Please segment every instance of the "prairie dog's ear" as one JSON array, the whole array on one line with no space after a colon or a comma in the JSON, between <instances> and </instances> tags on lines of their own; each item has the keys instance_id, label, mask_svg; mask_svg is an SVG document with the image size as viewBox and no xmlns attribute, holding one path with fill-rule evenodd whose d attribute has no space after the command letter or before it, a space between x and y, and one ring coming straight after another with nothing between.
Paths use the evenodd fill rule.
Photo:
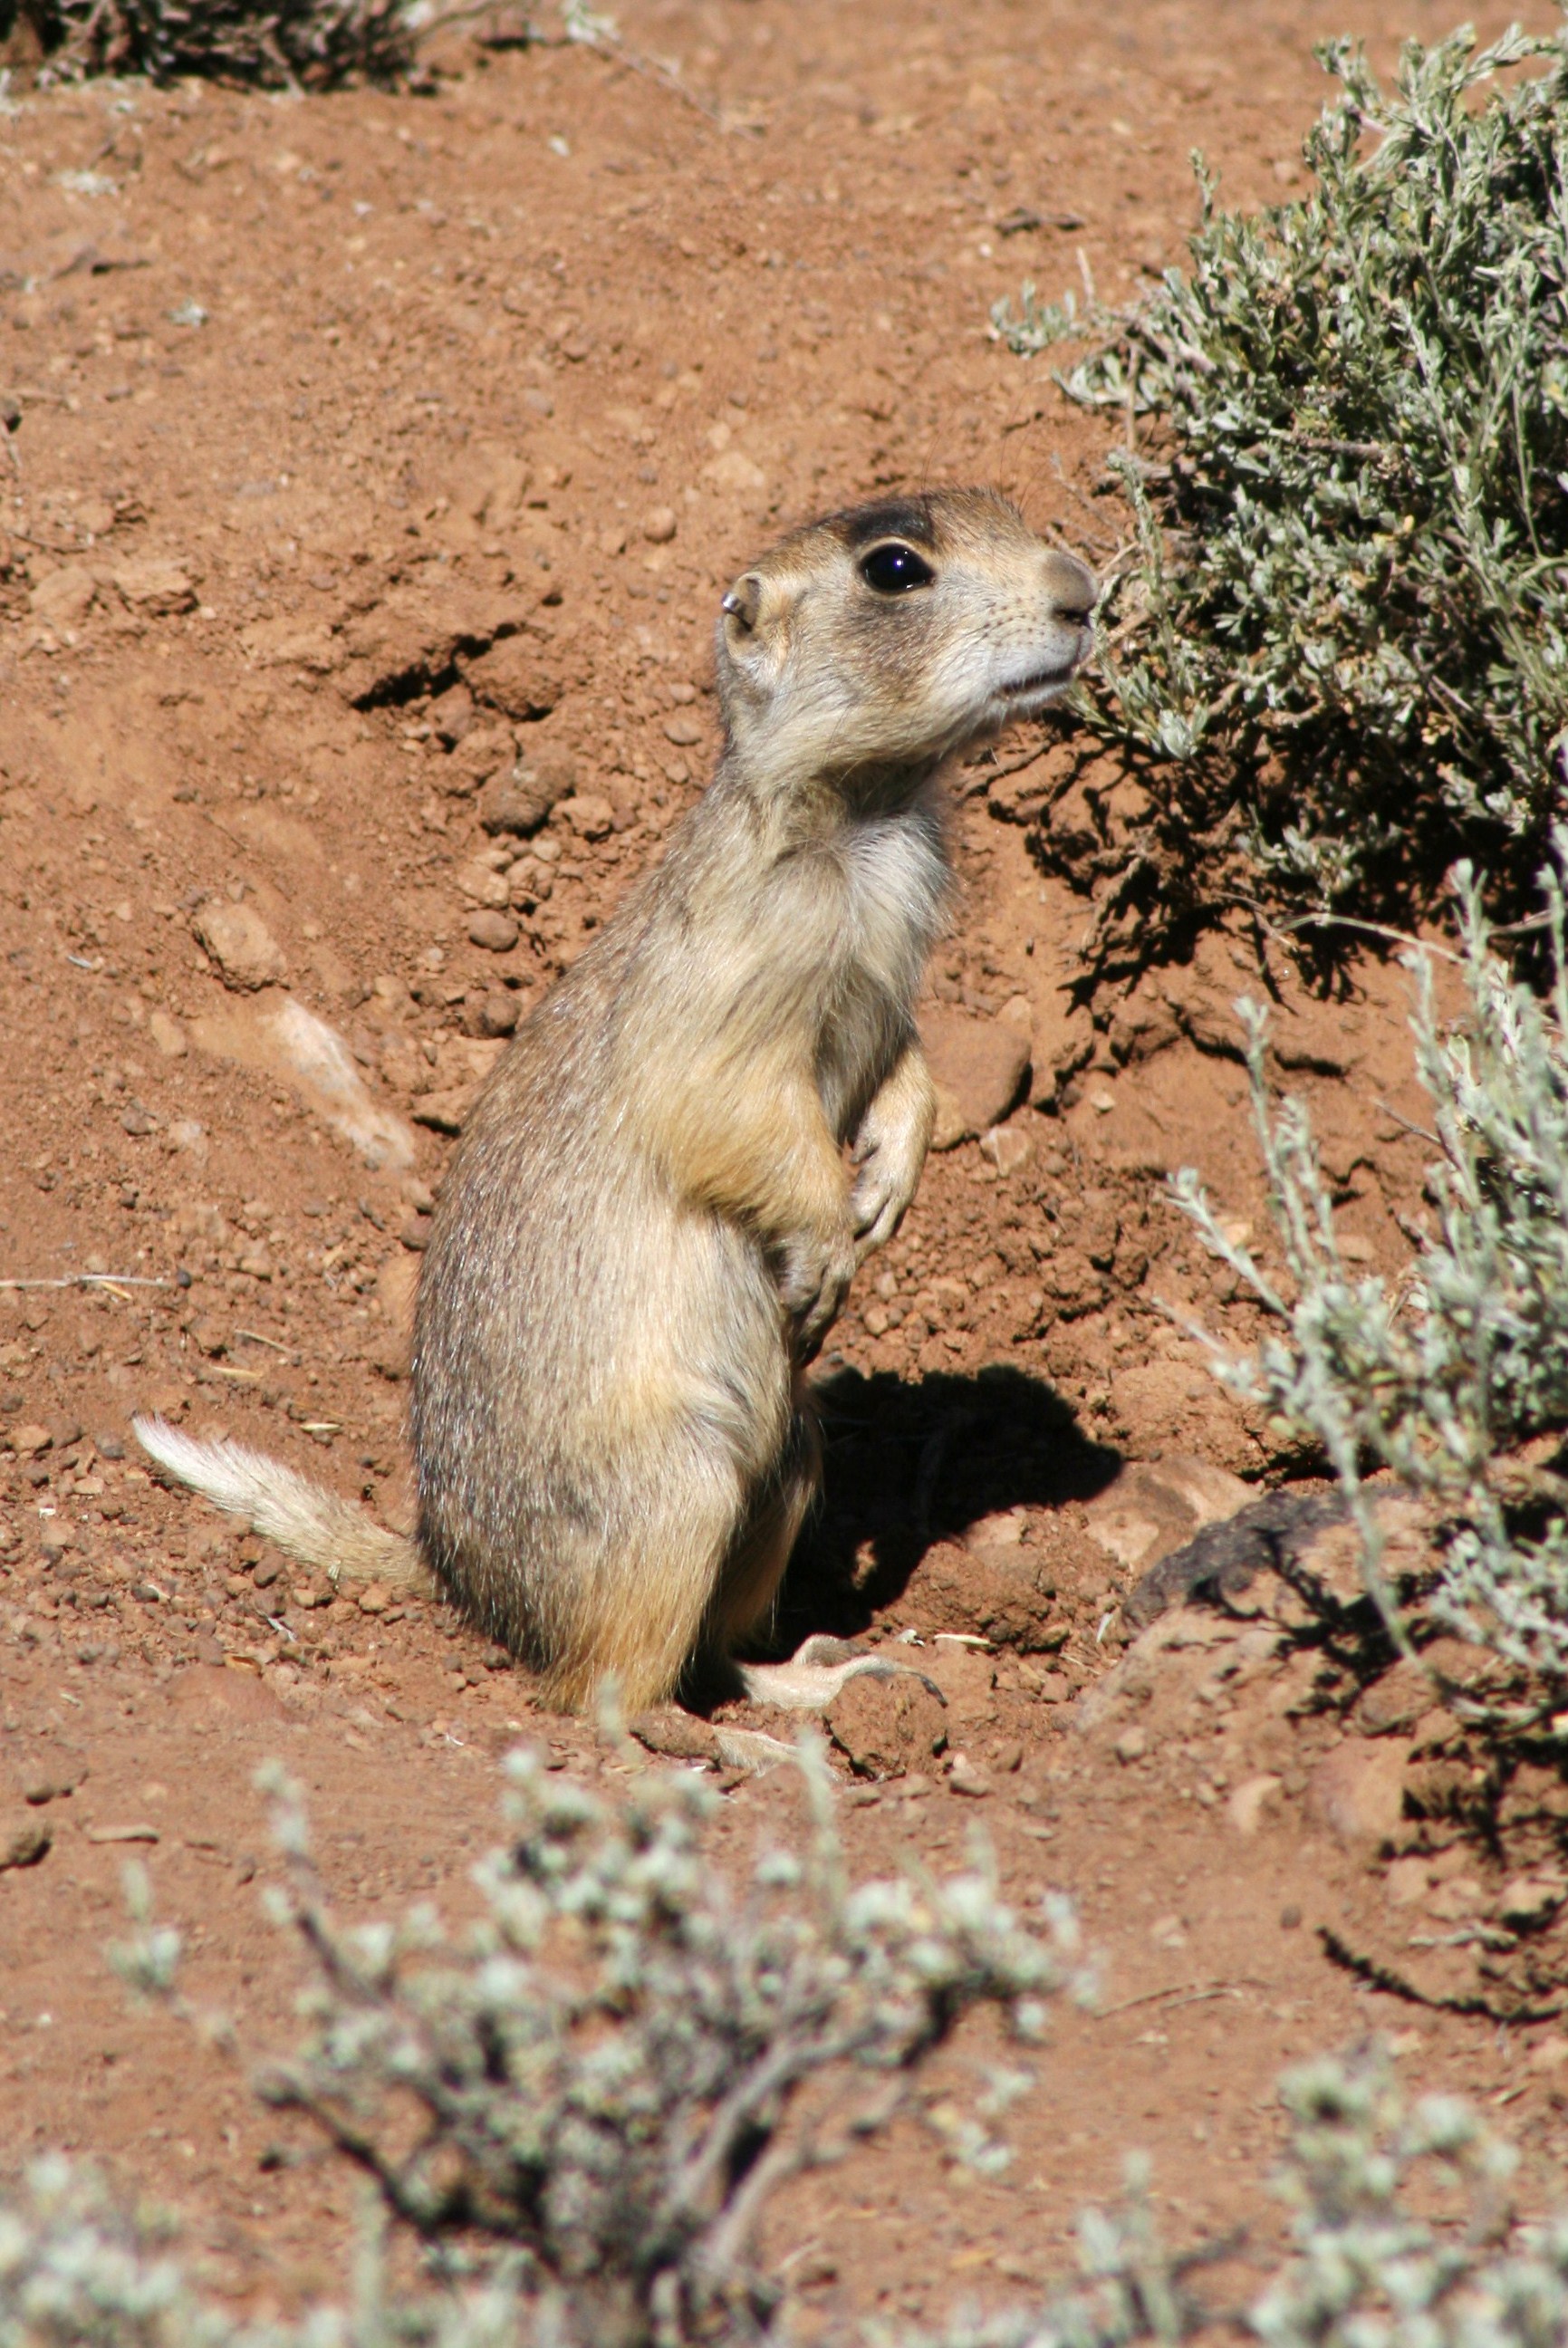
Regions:
<instances>
[{"instance_id":1,"label":"prairie dog's ear","mask_svg":"<svg viewBox=\"0 0 1568 2348\"><path fill-rule=\"evenodd\" d=\"M763 581L755 573L747 573L735 582L722 599L721 608L727 618L727 632L745 637L754 633L761 613L764 597Z\"/></svg>"},{"instance_id":2,"label":"prairie dog's ear","mask_svg":"<svg viewBox=\"0 0 1568 2348\"><path fill-rule=\"evenodd\" d=\"M716 635L716 675L727 726L741 722L744 710L754 714L770 705L790 656L791 616L798 592L793 582L758 569L739 575L723 596Z\"/></svg>"}]
</instances>

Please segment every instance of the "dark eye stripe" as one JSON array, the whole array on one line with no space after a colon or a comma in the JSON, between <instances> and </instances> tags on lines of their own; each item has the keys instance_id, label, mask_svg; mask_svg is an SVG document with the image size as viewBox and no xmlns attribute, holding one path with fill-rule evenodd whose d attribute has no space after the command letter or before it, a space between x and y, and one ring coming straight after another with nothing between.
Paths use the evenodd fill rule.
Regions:
<instances>
[{"instance_id":1,"label":"dark eye stripe","mask_svg":"<svg viewBox=\"0 0 1568 2348\"><path fill-rule=\"evenodd\" d=\"M877 593L898 595L930 583L935 575L930 564L909 545L892 541L873 548L861 557L859 567L862 578Z\"/></svg>"}]
</instances>

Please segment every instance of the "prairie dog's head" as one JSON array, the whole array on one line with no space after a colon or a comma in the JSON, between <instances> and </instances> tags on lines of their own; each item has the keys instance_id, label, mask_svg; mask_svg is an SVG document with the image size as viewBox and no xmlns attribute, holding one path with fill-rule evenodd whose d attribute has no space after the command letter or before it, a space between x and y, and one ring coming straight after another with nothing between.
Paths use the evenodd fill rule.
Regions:
<instances>
[{"instance_id":1,"label":"prairie dog's head","mask_svg":"<svg viewBox=\"0 0 1568 2348\"><path fill-rule=\"evenodd\" d=\"M1011 501L991 489L952 489L900 497L830 516L789 535L736 581L724 598L717 635L717 687L727 736L742 757L787 780L798 776L926 764L1043 709L1059 695L1088 652L1096 582L1082 562L1043 543Z\"/></svg>"}]
</instances>

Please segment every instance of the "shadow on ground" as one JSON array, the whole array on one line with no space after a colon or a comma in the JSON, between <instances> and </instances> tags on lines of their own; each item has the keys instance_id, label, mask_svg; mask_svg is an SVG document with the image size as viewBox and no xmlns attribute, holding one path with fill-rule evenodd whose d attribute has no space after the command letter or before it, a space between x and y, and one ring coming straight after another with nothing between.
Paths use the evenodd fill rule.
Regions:
<instances>
[{"instance_id":1,"label":"shadow on ground","mask_svg":"<svg viewBox=\"0 0 1568 2348\"><path fill-rule=\"evenodd\" d=\"M957 1537L986 1515L1021 1505L1047 1508L1091 1498L1109 1483L1121 1464L1120 1453L1085 1436L1069 1405L1048 1383L1007 1365L989 1365L972 1375L937 1374L912 1383L892 1374L841 1369L814 1385L823 1438L824 1491L794 1553L779 1601L774 1646L786 1653L815 1631L852 1636L902 1595L925 1551L935 1541Z\"/></svg>"}]
</instances>

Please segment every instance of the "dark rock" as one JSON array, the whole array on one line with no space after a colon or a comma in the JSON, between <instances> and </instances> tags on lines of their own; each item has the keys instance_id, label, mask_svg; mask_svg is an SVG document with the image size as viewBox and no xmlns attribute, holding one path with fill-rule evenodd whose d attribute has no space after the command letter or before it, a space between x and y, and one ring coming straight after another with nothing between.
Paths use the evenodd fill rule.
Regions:
<instances>
[{"instance_id":1,"label":"dark rock","mask_svg":"<svg viewBox=\"0 0 1568 2348\"><path fill-rule=\"evenodd\" d=\"M487 833L529 837L542 827L553 807L573 790L574 776L565 762L551 759L519 760L508 773L496 776L485 788L480 802L480 821Z\"/></svg>"}]
</instances>

